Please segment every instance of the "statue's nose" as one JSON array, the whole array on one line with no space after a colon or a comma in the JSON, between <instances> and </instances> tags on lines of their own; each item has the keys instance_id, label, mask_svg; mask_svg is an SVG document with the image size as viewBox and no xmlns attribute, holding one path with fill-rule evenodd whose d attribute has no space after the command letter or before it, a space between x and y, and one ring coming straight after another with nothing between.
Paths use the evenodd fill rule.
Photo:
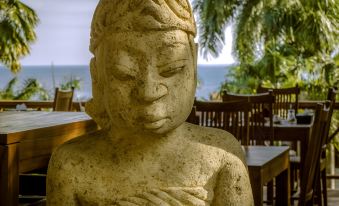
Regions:
<instances>
[{"instance_id":1,"label":"statue's nose","mask_svg":"<svg viewBox=\"0 0 339 206\"><path fill-rule=\"evenodd\" d=\"M160 81L152 78L153 77L149 77L142 81L137 85L136 91L137 89L137 95L140 101L148 102L152 102L157 100L163 97L168 94L168 89L166 85Z\"/></svg>"}]
</instances>

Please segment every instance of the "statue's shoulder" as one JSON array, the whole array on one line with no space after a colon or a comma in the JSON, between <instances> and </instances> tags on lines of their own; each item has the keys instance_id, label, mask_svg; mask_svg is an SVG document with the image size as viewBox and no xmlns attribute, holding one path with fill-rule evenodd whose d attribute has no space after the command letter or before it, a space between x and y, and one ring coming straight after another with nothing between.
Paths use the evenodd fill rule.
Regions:
<instances>
[{"instance_id":1,"label":"statue's shoulder","mask_svg":"<svg viewBox=\"0 0 339 206\"><path fill-rule=\"evenodd\" d=\"M244 162L245 161L244 157L244 153L241 147L241 145L239 141L230 133L224 130L210 127L204 127L192 124L187 123L187 131L191 131L192 135L190 135L193 141L196 141L203 144L216 147L234 155L235 155Z\"/></svg>"},{"instance_id":2,"label":"statue's shoulder","mask_svg":"<svg viewBox=\"0 0 339 206\"><path fill-rule=\"evenodd\" d=\"M186 130L190 131L192 135L191 136L197 141L208 144L215 145L220 147L221 146L227 149L228 148L230 147L230 144L234 144L238 147L240 144L238 140L230 133L224 130L210 127L205 127L187 123L186 125L187 129Z\"/></svg>"},{"instance_id":3,"label":"statue's shoulder","mask_svg":"<svg viewBox=\"0 0 339 206\"><path fill-rule=\"evenodd\" d=\"M96 142L101 141L101 131L97 131L99 132L90 133L70 140L64 143L57 148L53 153L50 161L53 162L68 162L73 160L80 159L87 155L91 153Z\"/></svg>"}]
</instances>

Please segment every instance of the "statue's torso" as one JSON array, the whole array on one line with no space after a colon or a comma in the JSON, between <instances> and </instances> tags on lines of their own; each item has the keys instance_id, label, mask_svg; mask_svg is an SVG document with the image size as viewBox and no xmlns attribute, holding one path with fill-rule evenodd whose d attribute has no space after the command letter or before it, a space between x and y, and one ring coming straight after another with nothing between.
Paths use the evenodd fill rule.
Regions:
<instances>
[{"instance_id":1,"label":"statue's torso","mask_svg":"<svg viewBox=\"0 0 339 206\"><path fill-rule=\"evenodd\" d=\"M213 190L217 176L218 171L221 165L220 153L220 149L200 144L196 145L186 144L188 143L183 141L181 145L173 145L177 149L158 148L153 151L151 147L146 151L138 153L137 151L132 153L112 150L113 151L101 150L106 153L99 154L99 150L88 151L76 157L80 164L73 164L72 170L75 174L79 174L73 176L76 186L75 194L79 202L90 204L99 200L104 204L112 204L113 202L122 198L134 196L153 189L158 189L172 187L176 187L195 188L202 187L210 193L213 193Z\"/></svg>"}]
</instances>

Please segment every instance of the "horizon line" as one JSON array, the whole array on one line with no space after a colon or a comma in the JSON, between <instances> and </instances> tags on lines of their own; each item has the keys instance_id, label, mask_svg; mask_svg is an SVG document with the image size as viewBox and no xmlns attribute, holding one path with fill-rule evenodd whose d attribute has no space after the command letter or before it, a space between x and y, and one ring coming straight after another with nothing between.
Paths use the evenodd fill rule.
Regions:
<instances>
[{"instance_id":1,"label":"horizon line","mask_svg":"<svg viewBox=\"0 0 339 206\"><path fill-rule=\"evenodd\" d=\"M25 67L40 66L89 66L89 64L28 64L26 65L21 65L21 67ZM214 64L206 63L199 63L197 65L215 66L223 65L227 65L230 66L232 65L236 65L236 63L218 63ZM0 63L0 68L7 68L7 67L1 64Z\"/></svg>"}]
</instances>

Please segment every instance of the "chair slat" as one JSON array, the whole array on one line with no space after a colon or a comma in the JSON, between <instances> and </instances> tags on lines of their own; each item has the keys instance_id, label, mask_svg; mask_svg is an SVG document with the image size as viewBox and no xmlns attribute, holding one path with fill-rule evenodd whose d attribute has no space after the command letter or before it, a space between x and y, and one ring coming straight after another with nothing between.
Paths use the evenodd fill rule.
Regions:
<instances>
[{"instance_id":1,"label":"chair slat","mask_svg":"<svg viewBox=\"0 0 339 206\"><path fill-rule=\"evenodd\" d=\"M248 125L249 123L249 137L252 144L257 144L262 145L267 139L272 145L274 140L273 119L273 103L276 102L272 92L265 93L253 95L247 95L233 94L226 92L228 91L223 91L222 94L223 102L240 101L247 101L250 105L249 120Z\"/></svg>"},{"instance_id":2,"label":"chair slat","mask_svg":"<svg viewBox=\"0 0 339 206\"><path fill-rule=\"evenodd\" d=\"M61 90L58 88L55 89L55 95L53 105L53 111L71 111L72 109L73 96L74 92L74 87L72 87L71 90L65 91L66 90Z\"/></svg>"},{"instance_id":3,"label":"chair slat","mask_svg":"<svg viewBox=\"0 0 339 206\"><path fill-rule=\"evenodd\" d=\"M212 127L223 129L229 132L235 136L243 145L248 145L249 135L248 130L248 120L249 114L248 116L250 106L248 102L240 101L227 103L221 102L209 102L195 101L194 106L196 110L196 115L199 116L199 125L203 126Z\"/></svg>"},{"instance_id":4,"label":"chair slat","mask_svg":"<svg viewBox=\"0 0 339 206\"><path fill-rule=\"evenodd\" d=\"M298 205L306 205L306 203L313 203L313 197L314 197L313 193L315 189L315 185L320 171L319 166L320 168L320 156L322 147L322 143L326 137L323 135L326 131L328 123L330 119L329 111L324 104L319 104L316 108L315 114L314 123L311 136L308 143L308 148L306 152L306 157L305 162L301 171L302 172L301 177L300 190L299 201Z\"/></svg>"},{"instance_id":5,"label":"chair slat","mask_svg":"<svg viewBox=\"0 0 339 206\"><path fill-rule=\"evenodd\" d=\"M290 109L290 105L292 105L292 107L295 111L295 114L297 114L298 108L298 103L300 91L298 84L297 83L295 87L285 88L265 88L261 86L257 89L258 94L259 93L265 93L269 91L270 90L272 91L274 96L275 96L275 102L273 107L274 109L274 114L278 115L283 118L287 118L288 113L288 109Z\"/></svg>"}]
</instances>

